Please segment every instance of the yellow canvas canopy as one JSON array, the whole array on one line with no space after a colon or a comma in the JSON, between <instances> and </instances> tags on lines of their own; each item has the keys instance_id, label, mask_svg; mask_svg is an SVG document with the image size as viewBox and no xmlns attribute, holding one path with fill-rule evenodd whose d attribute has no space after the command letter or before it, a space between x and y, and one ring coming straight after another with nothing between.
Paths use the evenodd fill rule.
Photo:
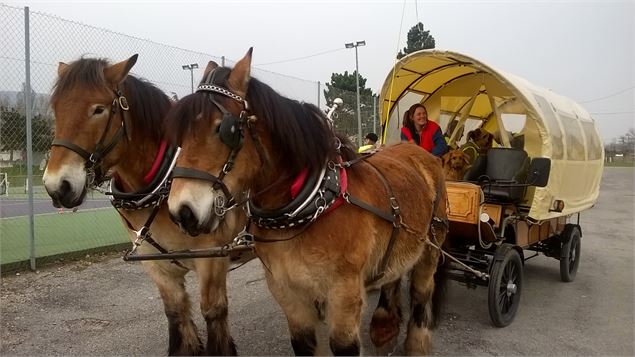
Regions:
<instances>
[{"instance_id":1,"label":"yellow canvas canopy","mask_svg":"<svg viewBox=\"0 0 635 357\"><path fill-rule=\"evenodd\" d=\"M475 59L456 52L432 50L423 50L408 55L400 60L388 74L380 94L380 114L383 130L382 143L399 142L403 115L412 104L421 103L426 106L429 118L437 122L445 133L450 123L455 122L455 129L446 133L450 144L464 140L466 135L460 136L477 127L481 127L494 134L498 146L511 147L522 137L521 146L531 158L544 157L551 159L551 171L548 185L543 188L532 188L527 191L526 197L531 207L529 217L537 221L576 213L593 206L597 199L603 167L604 153L598 131L594 121L586 110L572 100L536 86L521 78L493 68ZM561 213L552 210L557 199L565 203L564 209Z\"/></svg>"}]
</instances>

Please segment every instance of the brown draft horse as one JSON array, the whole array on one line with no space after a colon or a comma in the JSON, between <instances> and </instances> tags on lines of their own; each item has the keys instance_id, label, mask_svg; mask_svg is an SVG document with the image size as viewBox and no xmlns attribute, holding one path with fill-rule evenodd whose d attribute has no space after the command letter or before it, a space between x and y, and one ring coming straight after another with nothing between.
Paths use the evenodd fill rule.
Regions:
<instances>
[{"instance_id":1,"label":"brown draft horse","mask_svg":"<svg viewBox=\"0 0 635 357\"><path fill-rule=\"evenodd\" d=\"M323 352L316 339L316 329L322 320L328 324L330 350L337 355L360 354L360 320L368 289L383 287L371 325L371 340L379 346L398 336L401 313L399 305L399 281L404 274L411 272L411 309L404 349L406 354L428 354L431 347L430 328L434 327L441 298L440 280L434 278L441 252L431 244L442 245L447 231L446 225L432 223L446 219L446 197L444 177L439 160L412 144L390 146L347 169L347 197L354 197L385 212L391 212L391 206L400 208L395 239L390 243L394 225L378 215L346 202L308 224L289 223L273 228L265 223L277 220L275 213L291 217L282 207L294 202L289 189L296 176L304 171L310 174L335 166L338 161L338 140L318 107L284 98L262 82L250 77L251 50L230 70L210 62L198 91L178 102L168 116L168 130L182 146L168 200L171 216L185 229L195 234L210 227L218 219L214 217L218 197L250 190L252 200L247 207L253 223L246 228L255 239L255 250L265 268L268 287L286 315L294 351L298 355L311 355ZM356 155L350 148L341 147L343 160L353 159ZM320 196L306 207L311 210L313 204L326 208ZM178 176L177 169L195 174ZM391 190L394 194L395 201L389 200ZM256 208L262 213L257 220Z\"/></svg>"},{"instance_id":2,"label":"brown draft horse","mask_svg":"<svg viewBox=\"0 0 635 357\"><path fill-rule=\"evenodd\" d=\"M81 204L93 180L100 181L109 169L116 179L114 187L124 193L134 193L131 197L141 197L148 184L148 174L157 168L164 132L164 117L173 104L166 95L152 84L127 74L138 59L136 55L129 59L112 65L105 60L83 58L69 64L59 63L58 77L51 100L56 120L55 138L43 180L46 188L56 207L75 207ZM168 260L143 262L143 267L160 292L169 326L168 354L193 355L204 353L215 355L236 355L236 348L227 326L228 304L226 290L227 258L184 260L174 264ZM169 217L167 203L163 200L149 229L155 242L165 250L199 249L226 244L225 239L234 237L235 233L227 228L239 225L235 214L229 213L222 224L212 233L193 239L182 233ZM191 316L190 300L184 285L186 272L196 270L200 289L200 308L207 324L207 344L204 350ZM134 210L118 209L132 242L136 237L134 230L143 227L154 208L142 208ZM157 248L145 241L137 250L140 254L157 253Z\"/></svg>"}]
</instances>

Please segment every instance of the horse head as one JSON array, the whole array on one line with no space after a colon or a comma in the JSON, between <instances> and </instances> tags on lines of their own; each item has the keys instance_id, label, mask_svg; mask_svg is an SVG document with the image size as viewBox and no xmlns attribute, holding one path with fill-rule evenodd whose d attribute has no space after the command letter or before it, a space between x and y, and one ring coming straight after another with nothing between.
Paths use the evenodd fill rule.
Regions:
<instances>
[{"instance_id":1,"label":"horse head","mask_svg":"<svg viewBox=\"0 0 635 357\"><path fill-rule=\"evenodd\" d=\"M196 92L178 102L166 119L168 130L182 149L174 173L170 196L168 202L172 218L186 231L192 234L214 230L229 207L233 207L237 201L234 196L247 191L260 207L274 209L291 201L289 189L292 180L305 170L310 173L318 172L323 168L328 158L333 159L339 143L335 137L323 112L314 105L283 97L267 85L250 76L251 50L231 69L218 67L214 62L210 63Z\"/></svg>"},{"instance_id":2,"label":"horse head","mask_svg":"<svg viewBox=\"0 0 635 357\"><path fill-rule=\"evenodd\" d=\"M232 70L219 66L214 62L210 62L205 70L203 78L196 92L181 99L167 115L167 132L171 134L173 142L182 147L174 172L172 185L168 202L172 219L191 235L209 232L217 228L227 209L235 200L234 195L241 192L245 180L256 173L256 169L261 163L250 137L245 133L253 124L254 118L249 116L247 111L249 105L245 98L250 78L251 48L244 58L236 64Z\"/></svg>"},{"instance_id":3,"label":"horse head","mask_svg":"<svg viewBox=\"0 0 635 357\"><path fill-rule=\"evenodd\" d=\"M128 74L138 58L134 55L128 59L112 65L102 59L81 59L69 64L59 63L58 77L51 100L56 120L56 128L49 161L43 179L46 189L56 206L72 207L81 204L88 188L101 185L110 171L120 179L119 186L128 191L134 191L142 185L144 171L149 170L164 136L163 118L173 103L162 91L150 83Z\"/></svg>"},{"instance_id":4,"label":"horse head","mask_svg":"<svg viewBox=\"0 0 635 357\"><path fill-rule=\"evenodd\" d=\"M126 60L112 65L101 59L80 59L70 64L60 63L58 69L58 77L51 100L52 108L55 114L55 135L47 167L43 177L44 184L56 207L74 207L81 204L92 180L101 178L112 163L112 159L120 148L117 144L125 134L124 111L128 110L128 103L119 88L137 59L137 54Z\"/></svg>"}]
</instances>

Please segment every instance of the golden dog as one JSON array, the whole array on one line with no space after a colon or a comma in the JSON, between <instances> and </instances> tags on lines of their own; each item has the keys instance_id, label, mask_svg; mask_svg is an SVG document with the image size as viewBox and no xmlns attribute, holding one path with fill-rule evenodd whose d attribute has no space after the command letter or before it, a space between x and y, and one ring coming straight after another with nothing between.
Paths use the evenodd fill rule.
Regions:
<instances>
[{"instance_id":1,"label":"golden dog","mask_svg":"<svg viewBox=\"0 0 635 357\"><path fill-rule=\"evenodd\" d=\"M470 161L469 155L459 149L455 150L451 150L442 156L442 163L446 178L446 180L462 180L466 171L469 167Z\"/></svg>"}]
</instances>

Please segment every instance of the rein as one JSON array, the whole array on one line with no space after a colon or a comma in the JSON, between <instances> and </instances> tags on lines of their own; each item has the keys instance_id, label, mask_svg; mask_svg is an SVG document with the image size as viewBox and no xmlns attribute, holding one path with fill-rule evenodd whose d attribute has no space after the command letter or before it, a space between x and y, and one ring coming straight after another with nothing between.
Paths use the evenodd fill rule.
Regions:
<instances>
[{"instance_id":1,"label":"rein","mask_svg":"<svg viewBox=\"0 0 635 357\"><path fill-rule=\"evenodd\" d=\"M85 160L85 167L87 171L87 184L92 187L98 186L106 180L104 171L102 173L102 166L104 158L108 155L127 133L125 121L129 121L129 105L120 87L113 90L115 97L112 102L109 116L106 127L92 152L88 151L76 144L64 139L54 139L51 146L59 146L64 147L78 154ZM113 136L108 144L105 144L106 136L112 125L112 120L119 107L122 111L122 123Z\"/></svg>"}]
</instances>

